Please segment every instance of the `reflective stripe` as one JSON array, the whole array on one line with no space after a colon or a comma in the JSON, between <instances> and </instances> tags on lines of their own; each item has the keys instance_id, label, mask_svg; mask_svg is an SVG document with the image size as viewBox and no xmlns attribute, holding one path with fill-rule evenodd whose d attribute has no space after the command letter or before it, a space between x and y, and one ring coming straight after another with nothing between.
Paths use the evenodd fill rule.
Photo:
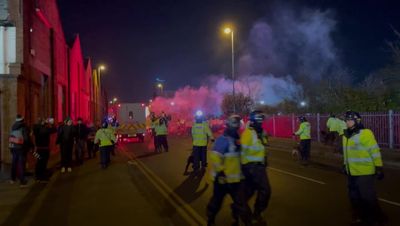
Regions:
<instances>
[{"instance_id":1,"label":"reflective stripe","mask_svg":"<svg viewBox=\"0 0 400 226\"><path fill-rule=\"evenodd\" d=\"M381 158L381 153L380 152L372 154L372 157L375 158Z\"/></svg>"},{"instance_id":2,"label":"reflective stripe","mask_svg":"<svg viewBox=\"0 0 400 226\"><path fill-rule=\"evenodd\" d=\"M264 149L264 146L252 145L246 145L242 144L242 148L245 149L250 149L256 151L264 151L265 147Z\"/></svg>"},{"instance_id":3,"label":"reflective stripe","mask_svg":"<svg viewBox=\"0 0 400 226\"><path fill-rule=\"evenodd\" d=\"M372 159L370 158L348 158L348 161L351 162L362 162L367 163L365 162L372 163Z\"/></svg>"},{"instance_id":4,"label":"reflective stripe","mask_svg":"<svg viewBox=\"0 0 400 226\"><path fill-rule=\"evenodd\" d=\"M250 162L264 162L264 157L247 156L244 156L244 158Z\"/></svg>"},{"instance_id":5,"label":"reflective stripe","mask_svg":"<svg viewBox=\"0 0 400 226\"><path fill-rule=\"evenodd\" d=\"M241 155L237 152L227 152L229 153L225 153L224 156L229 157L238 157Z\"/></svg>"},{"instance_id":6,"label":"reflective stripe","mask_svg":"<svg viewBox=\"0 0 400 226\"><path fill-rule=\"evenodd\" d=\"M212 151L211 150L212 154L216 154L221 157L223 157L223 154L217 151Z\"/></svg>"}]
</instances>

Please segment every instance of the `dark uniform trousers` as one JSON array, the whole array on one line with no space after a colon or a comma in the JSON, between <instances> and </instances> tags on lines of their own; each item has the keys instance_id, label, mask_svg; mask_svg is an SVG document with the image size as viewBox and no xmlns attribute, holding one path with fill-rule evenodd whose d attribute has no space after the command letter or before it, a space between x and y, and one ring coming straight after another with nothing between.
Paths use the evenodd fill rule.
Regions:
<instances>
[{"instance_id":1,"label":"dark uniform trousers","mask_svg":"<svg viewBox=\"0 0 400 226\"><path fill-rule=\"evenodd\" d=\"M209 221L214 222L215 218L217 214L221 208L223 201L226 195L229 194L234 202L231 204L232 214L234 219L238 221L240 217L243 222L249 223L250 221L251 212L250 208L246 205L243 189L244 184L239 182L240 183L227 183L221 184L216 179L214 182L214 188L213 195L207 207L207 214Z\"/></svg>"},{"instance_id":2,"label":"dark uniform trousers","mask_svg":"<svg viewBox=\"0 0 400 226\"><path fill-rule=\"evenodd\" d=\"M306 140L301 140L300 143L300 148L301 160L308 161L308 160L310 156L311 143L311 139L304 139Z\"/></svg>"},{"instance_id":3,"label":"dark uniform trousers","mask_svg":"<svg viewBox=\"0 0 400 226\"><path fill-rule=\"evenodd\" d=\"M384 218L383 214L378 203L375 187L375 175L368 175L364 176L348 176L348 188L349 196L351 203L353 211L353 218L359 218L368 225L372 224L381 220Z\"/></svg>"},{"instance_id":4,"label":"dark uniform trousers","mask_svg":"<svg viewBox=\"0 0 400 226\"><path fill-rule=\"evenodd\" d=\"M243 174L245 178L245 187L246 203L248 202L255 192L257 192L257 195L254 207L254 215L258 215L262 213L268 206L271 194L271 190L269 181L265 165L261 163L249 163L242 166Z\"/></svg>"},{"instance_id":5,"label":"dark uniform trousers","mask_svg":"<svg viewBox=\"0 0 400 226\"><path fill-rule=\"evenodd\" d=\"M200 163L201 161L201 166L204 170L207 166L207 146L193 146L193 169L196 171L200 169Z\"/></svg>"}]
</instances>

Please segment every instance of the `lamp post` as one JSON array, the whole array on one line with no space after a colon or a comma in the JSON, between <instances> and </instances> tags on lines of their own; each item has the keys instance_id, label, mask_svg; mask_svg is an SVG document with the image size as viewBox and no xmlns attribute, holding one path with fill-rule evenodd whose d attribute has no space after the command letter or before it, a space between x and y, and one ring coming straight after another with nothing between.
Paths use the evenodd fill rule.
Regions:
<instances>
[{"instance_id":1,"label":"lamp post","mask_svg":"<svg viewBox=\"0 0 400 226\"><path fill-rule=\"evenodd\" d=\"M97 117L99 109L101 109L100 106L102 105L100 105L102 93L100 92L102 92L101 85L102 87L101 76L101 71L103 71L107 68L103 65L99 65L99 67L97 69L97 73L98 77L97 82L98 80L98 87L96 87L95 95L95 112L94 117L97 122Z\"/></svg>"},{"instance_id":2,"label":"lamp post","mask_svg":"<svg viewBox=\"0 0 400 226\"><path fill-rule=\"evenodd\" d=\"M228 27L224 29L224 33L227 34L231 34L231 39L232 59L232 87L233 105L233 112L236 113L235 94L235 72L234 49L234 30Z\"/></svg>"}]
</instances>

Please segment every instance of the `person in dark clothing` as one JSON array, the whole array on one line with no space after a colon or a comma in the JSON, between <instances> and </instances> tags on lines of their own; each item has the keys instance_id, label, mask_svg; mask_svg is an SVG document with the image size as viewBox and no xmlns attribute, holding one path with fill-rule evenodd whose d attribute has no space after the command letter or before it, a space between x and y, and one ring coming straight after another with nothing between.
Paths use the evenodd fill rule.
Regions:
<instances>
[{"instance_id":1,"label":"person in dark clothing","mask_svg":"<svg viewBox=\"0 0 400 226\"><path fill-rule=\"evenodd\" d=\"M35 173L36 179L40 182L48 182L47 165L50 154L50 140L51 134L58 132L54 125L54 119L50 118L46 120L40 120L40 122L34 126L33 130L35 145L35 151L38 157L36 162Z\"/></svg>"},{"instance_id":2,"label":"person in dark clothing","mask_svg":"<svg viewBox=\"0 0 400 226\"><path fill-rule=\"evenodd\" d=\"M72 172L72 167L71 169L72 163L72 155L74 143L75 134L75 130L72 121L70 117L68 117L64 120L64 124L59 127L58 131L57 142L60 146L61 154L61 173L65 173L67 167L68 172Z\"/></svg>"},{"instance_id":3,"label":"person in dark clothing","mask_svg":"<svg viewBox=\"0 0 400 226\"><path fill-rule=\"evenodd\" d=\"M75 149L75 159L78 164L83 164L84 153L86 142L87 142L88 130L87 126L84 124L81 118L78 118L77 122L78 122L76 126L75 124L75 138L76 142Z\"/></svg>"},{"instance_id":4,"label":"person in dark clothing","mask_svg":"<svg viewBox=\"0 0 400 226\"><path fill-rule=\"evenodd\" d=\"M92 122L90 125L89 123L88 132L87 145L88 157L89 159L97 157L96 156L96 151L95 153L96 148L96 144L94 144L95 135L97 130L94 124Z\"/></svg>"},{"instance_id":5,"label":"person in dark clothing","mask_svg":"<svg viewBox=\"0 0 400 226\"><path fill-rule=\"evenodd\" d=\"M16 120L12 127L11 132L9 139L9 147L12 154L11 180L11 183L15 183L17 176L17 172L19 172L18 177L20 181L20 187L27 187L27 181L25 177L25 166L26 162L27 154L32 145L29 135L29 129L25 123L24 119L21 115L17 115Z\"/></svg>"}]
</instances>

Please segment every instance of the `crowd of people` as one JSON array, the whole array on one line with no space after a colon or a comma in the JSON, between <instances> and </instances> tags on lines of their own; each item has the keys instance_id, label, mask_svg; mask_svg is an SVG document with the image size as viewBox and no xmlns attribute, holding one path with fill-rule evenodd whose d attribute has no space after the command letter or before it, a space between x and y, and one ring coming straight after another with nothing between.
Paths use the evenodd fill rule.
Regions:
<instances>
[{"instance_id":1,"label":"crowd of people","mask_svg":"<svg viewBox=\"0 0 400 226\"><path fill-rule=\"evenodd\" d=\"M114 122L109 123L105 120L101 125L95 126L93 123L87 124L80 118L77 119L75 125L71 117L66 117L61 124L56 125L53 118L39 119L33 126L29 127L21 115L17 115L15 122L12 127L9 139L9 147L12 155L11 174L11 183L15 183L18 179L20 183L20 187L27 187L26 170L26 165L29 152L33 155L36 160L35 171L35 178L38 183L47 183L51 174L47 169L47 167L51 152L54 145L52 142L52 136L56 136L55 143L59 146L61 173L72 172L73 166L78 166L83 164L85 159L95 158L98 151L100 152L100 163L102 168L106 169L110 162L110 154L113 154L114 148L116 142ZM73 162L73 155L75 158Z\"/></svg>"},{"instance_id":2,"label":"crowd of people","mask_svg":"<svg viewBox=\"0 0 400 226\"><path fill-rule=\"evenodd\" d=\"M197 113L191 131L193 149L184 173L187 173L189 163L193 164L192 176L202 176L208 167L207 156L207 149L209 142L214 142L210 155L211 168L210 172L213 180L213 194L207 206L208 225L215 225L216 214L220 211L225 196L229 194L233 202L232 206L233 225L243 224L248 225L266 220L264 214L268 206L271 195L271 187L267 173L268 159L268 140L263 125L266 116L261 111L254 111L249 115L249 119L244 128L240 115L232 115L226 119L226 126L223 134L215 139L208 123L200 112ZM114 150L116 140L114 127L119 123L104 121L99 128L87 126L79 117L75 125L70 117L66 118L61 126L55 127L53 119L40 120L30 129L26 124L23 117L18 115L11 131L10 140L10 149L13 157L11 175L12 182L16 182L18 170L21 187L25 186L27 182L24 176L26 157L29 150L33 150L34 155L37 159L35 171L36 180L40 182L48 182L49 176L46 169L50 151L50 138L52 134L57 134L56 143L60 146L61 166L61 173L72 172L72 157L74 151L76 165L83 164L86 149L89 158L95 157L96 149L100 151L100 164L103 169L107 168L110 163L110 155ZM381 181L384 177L383 166L380 150L372 131L363 126L359 112L349 111L344 114L344 120L337 119L332 114L326 125L335 141L342 139L341 146L344 161L343 172L348 177L348 191L353 213L353 222L357 225L381 225L385 218L378 203L374 182L376 178ZM152 112L150 116L155 152L168 152L168 122L172 119L163 112L158 117ZM299 128L293 135L298 136L300 140L300 146L301 162L307 164L310 156L311 142L311 126L306 117L301 115ZM250 209L249 202L256 193L254 207Z\"/></svg>"}]
</instances>

